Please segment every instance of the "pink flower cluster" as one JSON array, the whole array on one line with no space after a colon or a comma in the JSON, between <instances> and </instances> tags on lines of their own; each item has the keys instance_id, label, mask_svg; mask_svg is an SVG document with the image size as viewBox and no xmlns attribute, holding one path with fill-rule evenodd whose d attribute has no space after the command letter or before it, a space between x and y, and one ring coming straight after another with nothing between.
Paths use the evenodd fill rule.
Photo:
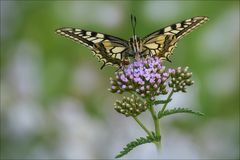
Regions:
<instances>
[{"instance_id":1,"label":"pink flower cluster","mask_svg":"<svg viewBox=\"0 0 240 160\"><path fill-rule=\"evenodd\" d=\"M174 70L170 69L171 70L166 70L165 66L162 65L159 57L148 57L145 59L139 59L132 63L122 70L118 72L116 72L116 79L110 78L111 86L110 91L113 93L122 93L126 91L129 92L137 92L140 96L154 100L157 95L163 94L167 94L167 92L166 88L167 84L166 82L169 77L170 77L170 73L174 72Z\"/></svg>"}]
</instances>

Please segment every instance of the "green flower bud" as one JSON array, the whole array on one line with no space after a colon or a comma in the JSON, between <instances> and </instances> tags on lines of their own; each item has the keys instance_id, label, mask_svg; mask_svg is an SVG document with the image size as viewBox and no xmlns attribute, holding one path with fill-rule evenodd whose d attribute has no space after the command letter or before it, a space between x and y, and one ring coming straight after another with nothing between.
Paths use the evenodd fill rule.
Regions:
<instances>
[{"instance_id":1,"label":"green flower bud","mask_svg":"<svg viewBox=\"0 0 240 160\"><path fill-rule=\"evenodd\" d=\"M183 68L179 67L176 69L171 71L171 75L170 73L171 78L170 82L168 84L169 87L174 89L173 90L174 92L183 91L181 92L186 92L186 86L189 86L193 84L194 82L191 80L189 79L192 77L192 73L190 72L188 72L188 67Z\"/></svg>"},{"instance_id":2,"label":"green flower bud","mask_svg":"<svg viewBox=\"0 0 240 160\"><path fill-rule=\"evenodd\" d=\"M137 96L133 95L130 97L123 97L122 101L117 100L114 105L115 106L114 109L118 112L125 115L126 117L131 116L136 116L140 114L146 110L147 110L148 106L147 108L147 103L138 98Z\"/></svg>"}]
</instances>

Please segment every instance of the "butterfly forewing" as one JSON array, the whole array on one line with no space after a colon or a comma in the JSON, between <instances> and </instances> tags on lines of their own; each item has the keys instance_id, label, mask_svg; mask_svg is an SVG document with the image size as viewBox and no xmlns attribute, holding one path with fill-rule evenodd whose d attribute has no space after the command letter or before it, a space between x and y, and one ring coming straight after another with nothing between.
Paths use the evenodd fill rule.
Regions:
<instances>
[{"instance_id":1,"label":"butterfly forewing","mask_svg":"<svg viewBox=\"0 0 240 160\"><path fill-rule=\"evenodd\" d=\"M55 31L59 34L74 40L82 44L91 49L94 54L99 60L99 61L103 62L103 66L100 68L102 68L106 65L113 65L115 64L121 66L124 58L124 52L128 50L128 44L125 40L112 36L101 33L100 33L73 28L62 28Z\"/></svg>"},{"instance_id":2,"label":"butterfly forewing","mask_svg":"<svg viewBox=\"0 0 240 160\"><path fill-rule=\"evenodd\" d=\"M174 24L171 25L156 31L148 35L143 38L143 47L144 47L147 54L160 56L163 59L168 59L170 55L171 55L173 50L176 46L176 42L180 39L185 35L190 32L201 24L207 21L208 19L207 17L203 16L201 17L194 17L190 19L185 20L181 22Z\"/></svg>"}]
</instances>

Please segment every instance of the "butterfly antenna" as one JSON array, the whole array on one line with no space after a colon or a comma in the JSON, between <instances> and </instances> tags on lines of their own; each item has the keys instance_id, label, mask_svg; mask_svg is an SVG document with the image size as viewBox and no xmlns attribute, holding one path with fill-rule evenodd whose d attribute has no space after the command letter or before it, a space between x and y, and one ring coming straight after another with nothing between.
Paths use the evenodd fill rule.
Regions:
<instances>
[{"instance_id":1,"label":"butterfly antenna","mask_svg":"<svg viewBox=\"0 0 240 160\"><path fill-rule=\"evenodd\" d=\"M136 17L131 14L131 22L134 36L136 35L136 31L135 33L136 29Z\"/></svg>"}]
</instances>

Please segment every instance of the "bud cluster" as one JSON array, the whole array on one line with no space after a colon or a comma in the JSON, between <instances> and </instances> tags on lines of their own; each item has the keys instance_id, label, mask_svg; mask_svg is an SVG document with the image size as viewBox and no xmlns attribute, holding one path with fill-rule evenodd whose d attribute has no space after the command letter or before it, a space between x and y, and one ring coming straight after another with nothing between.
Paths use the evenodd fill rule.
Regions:
<instances>
[{"instance_id":1,"label":"bud cluster","mask_svg":"<svg viewBox=\"0 0 240 160\"><path fill-rule=\"evenodd\" d=\"M188 67L183 68L179 67L176 69L170 69L169 71L171 79L169 83L169 87L173 88L173 91L176 92L180 91L185 92L186 92L186 86L190 86L195 82L191 80L190 79L192 75L192 72L188 72Z\"/></svg>"},{"instance_id":2,"label":"bud cluster","mask_svg":"<svg viewBox=\"0 0 240 160\"><path fill-rule=\"evenodd\" d=\"M116 111L120 113L125 115L126 117L131 116L138 116L138 115L146 110L147 110L148 106L147 108L147 103L143 101L138 97L135 95L130 96L132 97L123 97L123 99L121 101L117 100L115 104L114 103L115 109Z\"/></svg>"}]
</instances>

